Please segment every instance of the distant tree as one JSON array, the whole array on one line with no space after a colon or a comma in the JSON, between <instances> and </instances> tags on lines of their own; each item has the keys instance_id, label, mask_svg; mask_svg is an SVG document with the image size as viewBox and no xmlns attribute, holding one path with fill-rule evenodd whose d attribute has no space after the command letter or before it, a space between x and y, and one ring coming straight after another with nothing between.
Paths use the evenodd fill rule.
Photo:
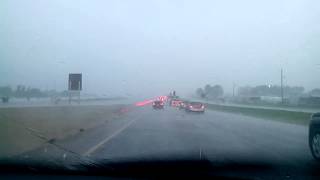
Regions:
<instances>
[{"instance_id":1,"label":"distant tree","mask_svg":"<svg viewBox=\"0 0 320 180\"><path fill-rule=\"evenodd\" d=\"M43 92L44 95L48 97L57 96L58 94L59 93L55 90L47 90Z\"/></svg>"},{"instance_id":2,"label":"distant tree","mask_svg":"<svg viewBox=\"0 0 320 180\"><path fill-rule=\"evenodd\" d=\"M49 92L42 91L38 88L34 88L30 87L27 88L23 85L18 85L16 89L13 93L14 96L18 98L28 98L26 99L37 97L45 97L49 96Z\"/></svg>"},{"instance_id":3,"label":"distant tree","mask_svg":"<svg viewBox=\"0 0 320 180\"><path fill-rule=\"evenodd\" d=\"M286 86L284 89L285 95L288 96L292 96L290 97L294 96L297 97L302 95L304 92L305 88L300 86L296 86L290 87L291 86Z\"/></svg>"},{"instance_id":4,"label":"distant tree","mask_svg":"<svg viewBox=\"0 0 320 180\"><path fill-rule=\"evenodd\" d=\"M238 90L238 95L243 96L249 96L253 93L250 92L252 92L252 88L250 86L246 86L244 87L239 87Z\"/></svg>"},{"instance_id":5,"label":"distant tree","mask_svg":"<svg viewBox=\"0 0 320 180\"><path fill-rule=\"evenodd\" d=\"M204 88L202 97L205 97L211 99L215 99L224 95L222 94L224 93L223 89L221 85L216 85L212 86L207 84ZM200 89L198 89L199 94L200 93Z\"/></svg>"},{"instance_id":6,"label":"distant tree","mask_svg":"<svg viewBox=\"0 0 320 180\"><path fill-rule=\"evenodd\" d=\"M26 97L26 87L22 85L18 85L15 91L14 92L14 96L17 97Z\"/></svg>"},{"instance_id":7,"label":"distant tree","mask_svg":"<svg viewBox=\"0 0 320 180\"><path fill-rule=\"evenodd\" d=\"M68 91L64 90L66 91L63 91L59 93L60 95L60 96L64 97L68 97L69 94Z\"/></svg>"},{"instance_id":8,"label":"distant tree","mask_svg":"<svg viewBox=\"0 0 320 180\"><path fill-rule=\"evenodd\" d=\"M320 89L318 88L314 88L316 89L312 89L309 93L310 96L319 96L320 98Z\"/></svg>"},{"instance_id":9,"label":"distant tree","mask_svg":"<svg viewBox=\"0 0 320 180\"><path fill-rule=\"evenodd\" d=\"M42 92L41 91L41 90L37 88L28 88L25 93L25 96L29 98L34 97L43 97L46 95Z\"/></svg>"},{"instance_id":10,"label":"distant tree","mask_svg":"<svg viewBox=\"0 0 320 180\"><path fill-rule=\"evenodd\" d=\"M0 87L0 98L2 96L6 96L7 97L12 96L13 92L10 86L2 86L4 87Z\"/></svg>"},{"instance_id":11,"label":"distant tree","mask_svg":"<svg viewBox=\"0 0 320 180\"><path fill-rule=\"evenodd\" d=\"M259 86L251 87L248 86L244 87L239 87L238 92L239 95L244 96L275 96L280 97L281 95L281 87L276 85L257 85ZM297 96L295 97L302 95L304 91L304 87L296 86L292 87L288 86L285 86L283 89L285 97L286 96Z\"/></svg>"},{"instance_id":12,"label":"distant tree","mask_svg":"<svg viewBox=\"0 0 320 180\"><path fill-rule=\"evenodd\" d=\"M197 96L201 97L202 98L206 97L205 96L204 90L202 88L198 88L196 91Z\"/></svg>"},{"instance_id":13,"label":"distant tree","mask_svg":"<svg viewBox=\"0 0 320 180\"><path fill-rule=\"evenodd\" d=\"M254 87L251 92L253 94L251 95L258 96L268 96L274 93L271 92L275 91L276 88L272 86L271 87L266 85L260 85L255 87Z\"/></svg>"},{"instance_id":14,"label":"distant tree","mask_svg":"<svg viewBox=\"0 0 320 180\"><path fill-rule=\"evenodd\" d=\"M212 87L208 84L206 86L205 84L204 91L205 96L206 95L210 93Z\"/></svg>"},{"instance_id":15,"label":"distant tree","mask_svg":"<svg viewBox=\"0 0 320 180\"><path fill-rule=\"evenodd\" d=\"M68 91L64 91L58 92L55 90L50 90L42 91L38 88L27 87L23 85L18 85L14 90L9 86L0 86L0 98L3 97L8 97L13 96L19 98L26 98L28 99L36 97L44 97L61 96L68 96Z\"/></svg>"},{"instance_id":16,"label":"distant tree","mask_svg":"<svg viewBox=\"0 0 320 180\"><path fill-rule=\"evenodd\" d=\"M224 92L222 86L220 85L214 85L211 89L211 93L210 93L213 98L217 98L223 96Z\"/></svg>"}]
</instances>

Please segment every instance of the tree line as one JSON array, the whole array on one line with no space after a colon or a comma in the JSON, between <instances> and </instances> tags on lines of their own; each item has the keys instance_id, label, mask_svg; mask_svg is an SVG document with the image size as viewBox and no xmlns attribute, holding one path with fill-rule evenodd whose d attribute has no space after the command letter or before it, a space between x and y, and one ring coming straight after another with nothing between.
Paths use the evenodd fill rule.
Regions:
<instances>
[{"instance_id":1,"label":"tree line","mask_svg":"<svg viewBox=\"0 0 320 180\"><path fill-rule=\"evenodd\" d=\"M239 87L238 90L238 95L241 96L271 96L280 97L281 95L281 86L273 85L260 85L253 87L249 86ZM317 88L312 90L308 92L305 92L305 88L301 86L284 86L283 88L283 92L285 97L300 97L305 95L312 96L320 96L320 89Z\"/></svg>"},{"instance_id":2,"label":"tree line","mask_svg":"<svg viewBox=\"0 0 320 180\"><path fill-rule=\"evenodd\" d=\"M246 86L238 87L237 90L237 95L240 96L245 96L249 97L256 96L268 96L281 97L281 86L275 85L259 85L257 86ZM198 88L196 91L196 95L199 97L206 99L216 99L220 98L224 95L224 91L222 86L217 84L218 85L211 85L207 84L202 88ZM320 88L316 88L311 90L312 91L305 92L305 88L301 86L284 86L283 88L283 92L285 97L294 97L309 96L320 97Z\"/></svg>"},{"instance_id":3,"label":"tree line","mask_svg":"<svg viewBox=\"0 0 320 180\"><path fill-rule=\"evenodd\" d=\"M54 90L49 90L43 91L38 88L27 87L23 85L19 85L14 89L10 86L0 86L0 97L7 97L26 98L35 98L56 96L56 95L63 96L67 96L67 92L66 91L58 92Z\"/></svg>"},{"instance_id":4,"label":"tree line","mask_svg":"<svg viewBox=\"0 0 320 180\"><path fill-rule=\"evenodd\" d=\"M198 88L196 91L196 93L199 97L207 99L217 99L223 96L224 92L223 87L220 85L214 85L212 86L208 84L203 87L205 88Z\"/></svg>"}]
</instances>

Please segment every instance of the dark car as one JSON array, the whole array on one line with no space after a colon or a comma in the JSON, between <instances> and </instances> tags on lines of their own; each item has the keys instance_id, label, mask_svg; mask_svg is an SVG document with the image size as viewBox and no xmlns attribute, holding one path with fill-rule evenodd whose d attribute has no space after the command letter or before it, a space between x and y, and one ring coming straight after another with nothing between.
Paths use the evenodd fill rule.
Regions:
<instances>
[{"instance_id":1,"label":"dark car","mask_svg":"<svg viewBox=\"0 0 320 180\"><path fill-rule=\"evenodd\" d=\"M187 105L188 107L188 102L186 101L182 101L179 106L179 109L186 109Z\"/></svg>"},{"instance_id":2,"label":"dark car","mask_svg":"<svg viewBox=\"0 0 320 180\"><path fill-rule=\"evenodd\" d=\"M189 103L188 103L186 107L186 111L191 112L199 112L204 113L205 111L205 105L203 103L199 102L191 102Z\"/></svg>"},{"instance_id":3,"label":"dark car","mask_svg":"<svg viewBox=\"0 0 320 180\"><path fill-rule=\"evenodd\" d=\"M181 102L184 102L182 100L178 99L172 99L170 102L170 106L175 107L179 107Z\"/></svg>"},{"instance_id":4,"label":"dark car","mask_svg":"<svg viewBox=\"0 0 320 180\"><path fill-rule=\"evenodd\" d=\"M309 145L311 152L313 156L316 160L320 161L320 113L316 113L311 116L311 119L309 127Z\"/></svg>"},{"instance_id":5,"label":"dark car","mask_svg":"<svg viewBox=\"0 0 320 180\"><path fill-rule=\"evenodd\" d=\"M164 107L164 102L159 100L155 100L157 101L154 101L152 105L154 109L163 109Z\"/></svg>"}]
</instances>

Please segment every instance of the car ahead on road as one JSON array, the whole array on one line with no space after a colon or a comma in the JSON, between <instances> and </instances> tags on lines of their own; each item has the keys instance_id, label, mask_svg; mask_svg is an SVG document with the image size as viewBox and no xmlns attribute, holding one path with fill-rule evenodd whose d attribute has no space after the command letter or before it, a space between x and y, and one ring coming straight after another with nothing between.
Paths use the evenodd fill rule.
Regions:
<instances>
[{"instance_id":1,"label":"car ahead on road","mask_svg":"<svg viewBox=\"0 0 320 180\"><path fill-rule=\"evenodd\" d=\"M320 112L318 113L314 113L311 117L311 119L309 127L309 145L311 152L313 156L316 160L320 161Z\"/></svg>"},{"instance_id":2,"label":"car ahead on road","mask_svg":"<svg viewBox=\"0 0 320 180\"><path fill-rule=\"evenodd\" d=\"M175 107L179 107L181 103L182 102L184 102L182 100L178 99L172 99L170 102L170 106Z\"/></svg>"},{"instance_id":3,"label":"car ahead on road","mask_svg":"<svg viewBox=\"0 0 320 180\"><path fill-rule=\"evenodd\" d=\"M154 101L152 105L154 109L164 109L164 102L159 100L155 100L157 101Z\"/></svg>"},{"instance_id":4,"label":"car ahead on road","mask_svg":"<svg viewBox=\"0 0 320 180\"><path fill-rule=\"evenodd\" d=\"M205 105L203 103L199 102L190 102L186 107L186 111L189 112L199 112L204 113L205 111Z\"/></svg>"},{"instance_id":5,"label":"car ahead on road","mask_svg":"<svg viewBox=\"0 0 320 180\"><path fill-rule=\"evenodd\" d=\"M186 109L187 105L188 107L189 102L185 101L182 101L179 106L179 109Z\"/></svg>"}]
</instances>

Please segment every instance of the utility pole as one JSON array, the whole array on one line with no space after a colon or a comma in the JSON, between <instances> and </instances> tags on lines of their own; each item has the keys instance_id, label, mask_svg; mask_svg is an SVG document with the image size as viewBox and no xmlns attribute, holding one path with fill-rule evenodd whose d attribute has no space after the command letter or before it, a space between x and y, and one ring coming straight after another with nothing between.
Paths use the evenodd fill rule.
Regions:
<instances>
[{"instance_id":1,"label":"utility pole","mask_svg":"<svg viewBox=\"0 0 320 180\"><path fill-rule=\"evenodd\" d=\"M281 67L281 101L283 105L284 103L284 97L283 84L283 70Z\"/></svg>"},{"instance_id":2,"label":"utility pole","mask_svg":"<svg viewBox=\"0 0 320 180\"><path fill-rule=\"evenodd\" d=\"M233 83L233 99L235 95L235 83Z\"/></svg>"}]
</instances>

